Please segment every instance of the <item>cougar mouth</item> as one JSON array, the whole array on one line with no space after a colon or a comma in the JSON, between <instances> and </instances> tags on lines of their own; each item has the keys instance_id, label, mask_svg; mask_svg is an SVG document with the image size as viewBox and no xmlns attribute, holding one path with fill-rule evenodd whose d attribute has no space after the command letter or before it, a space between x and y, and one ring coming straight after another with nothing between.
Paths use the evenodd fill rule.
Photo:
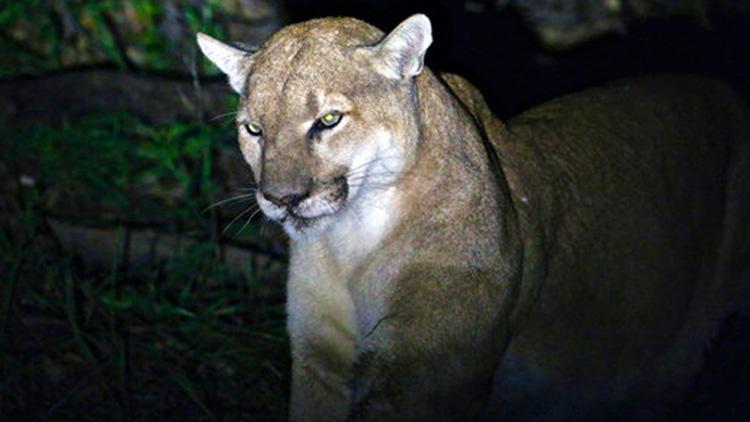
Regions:
<instances>
[{"instance_id":1,"label":"cougar mouth","mask_svg":"<svg viewBox=\"0 0 750 422\"><path fill-rule=\"evenodd\" d=\"M295 237L312 234L325 228L333 217L344 208L349 189L346 177L340 176L319 184L308 197L298 203L288 206L278 206L267 200L260 194L258 201L265 214L271 219L276 221L283 226L290 236Z\"/></svg>"},{"instance_id":2,"label":"cougar mouth","mask_svg":"<svg viewBox=\"0 0 750 422\"><path fill-rule=\"evenodd\" d=\"M294 207L288 210L288 214L292 217L303 220L308 220L312 221L318 218L334 214L342 208L347 197L348 191L348 184L345 177L341 176L322 183L315 189L314 193Z\"/></svg>"},{"instance_id":3,"label":"cougar mouth","mask_svg":"<svg viewBox=\"0 0 750 422\"><path fill-rule=\"evenodd\" d=\"M288 213L278 221L286 228L289 226L297 232L303 232L311 227L315 226L316 222L326 217L327 216L312 217L308 218L295 215L292 213Z\"/></svg>"}]
</instances>

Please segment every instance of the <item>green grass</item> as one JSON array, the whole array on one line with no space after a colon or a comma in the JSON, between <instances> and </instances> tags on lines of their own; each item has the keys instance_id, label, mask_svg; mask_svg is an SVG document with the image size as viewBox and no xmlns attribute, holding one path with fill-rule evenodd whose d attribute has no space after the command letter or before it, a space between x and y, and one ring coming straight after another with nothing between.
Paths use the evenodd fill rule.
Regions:
<instances>
[{"instance_id":1,"label":"green grass","mask_svg":"<svg viewBox=\"0 0 750 422\"><path fill-rule=\"evenodd\" d=\"M6 182L0 209L5 216L0 227L0 273L2 277L0 309L0 420L276 420L286 418L289 354L285 331L283 261L266 268L252 268L242 276L231 276L220 257L220 229L238 213L219 206L206 211L206 206L221 199L227 190L216 163L218 151L233 144L231 129L196 123L179 123L155 128L129 115L92 117L54 126L40 125L0 130L1 173ZM165 261L134 276L122 262L122 251L116 251L105 268L90 268L83 259L62 246L49 224L50 218L77 219L77 224L107 228L123 248L132 222L163 220L155 230L196 240ZM250 223L239 241L273 242L259 233L260 223Z\"/></svg>"}]
</instances>

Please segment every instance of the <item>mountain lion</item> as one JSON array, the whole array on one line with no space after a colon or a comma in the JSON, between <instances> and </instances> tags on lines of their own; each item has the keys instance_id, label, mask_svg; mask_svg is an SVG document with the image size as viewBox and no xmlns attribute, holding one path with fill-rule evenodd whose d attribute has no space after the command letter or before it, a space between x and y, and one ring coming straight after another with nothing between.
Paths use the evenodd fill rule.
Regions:
<instances>
[{"instance_id":1,"label":"mountain lion","mask_svg":"<svg viewBox=\"0 0 750 422\"><path fill-rule=\"evenodd\" d=\"M433 73L422 64L432 40L430 20L415 14L386 35L369 24L350 18L318 19L285 27L257 50L239 49L200 33L197 38L203 53L225 73L240 99L237 121L240 148L258 183L257 201L267 217L282 224L291 241L287 309L293 359L291 415L292 420L462 420L478 417L517 416L559 419L575 416L653 415L688 386L718 325L748 290L750 159L750 112L724 83L693 77L656 77L618 83L553 100L504 123L493 116L478 91L460 76Z\"/></svg>"}]
</instances>

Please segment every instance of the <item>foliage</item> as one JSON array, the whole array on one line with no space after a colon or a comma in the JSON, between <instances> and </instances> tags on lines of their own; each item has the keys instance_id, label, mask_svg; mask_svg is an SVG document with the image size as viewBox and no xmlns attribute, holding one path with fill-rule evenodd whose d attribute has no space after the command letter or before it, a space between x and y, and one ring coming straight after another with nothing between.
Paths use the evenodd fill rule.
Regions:
<instances>
[{"instance_id":1,"label":"foliage","mask_svg":"<svg viewBox=\"0 0 750 422\"><path fill-rule=\"evenodd\" d=\"M0 420L86 420L139 419L213 420L282 419L285 413L289 359L284 325L283 288L277 274L230 277L217 258L218 237L207 234L216 223L205 209L219 190L214 159L218 151L232 138L226 128L197 123L180 123L155 128L129 115L91 117L55 126L34 125L0 131L0 150L7 173L28 178L0 205L14 213L9 223L0 226L0 299ZM59 246L49 226L47 216L65 209L77 210L94 209L96 215L123 214L135 220L159 218L167 222L161 230L187 235L204 233L203 239L170 259L165 265L136 278L124 272L119 253L112 256L109 271L91 270ZM126 237L125 222L111 228L114 236Z\"/></svg>"},{"instance_id":2,"label":"foliage","mask_svg":"<svg viewBox=\"0 0 750 422\"><path fill-rule=\"evenodd\" d=\"M229 145L233 137L229 128L179 122L161 127L152 127L132 116L124 115L86 117L74 123L66 122L56 126L34 125L0 130L3 142L1 150L8 162L19 168L18 172L32 176L39 188L54 187L56 197L63 196L64 200L44 205L62 211L75 206L94 209L98 215L115 215L123 219L123 209L131 220L157 213L161 215L160 220L171 221L184 226L187 218L196 223L205 222L203 211L217 190L213 174L213 162L219 148Z\"/></svg>"},{"instance_id":3,"label":"foliage","mask_svg":"<svg viewBox=\"0 0 750 422\"><path fill-rule=\"evenodd\" d=\"M121 67L136 67L153 70L189 72L195 61L194 36L198 30L221 37L223 29L215 18L223 13L233 13L221 1L145 0L82 0L60 1L32 0L5 0L0 5L0 47L5 53L0 61L0 78L32 73L33 74L68 66L99 64L114 64Z\"/></svg>"}]
</instances>

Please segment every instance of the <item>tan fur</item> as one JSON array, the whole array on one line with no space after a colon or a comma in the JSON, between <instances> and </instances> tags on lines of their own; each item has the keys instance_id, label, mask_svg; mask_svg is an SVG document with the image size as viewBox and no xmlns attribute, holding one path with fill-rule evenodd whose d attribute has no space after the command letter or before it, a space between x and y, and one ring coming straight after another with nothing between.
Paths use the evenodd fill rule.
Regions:
<instances>
[{"instance_id":1,"label":"tan fur","mask_svg":"<svg viewBox=\"0 0 750 422\"><path fill-rule=\"evenodd\" d=\"M318 19L284 28L253 55L200 38L205 53L224 68L245 71L228 76L242 97L238 117L241 148L261 187L257 199L269 217L281 221L292 239L288 295L289 330L293 353L292 420L379 420L404 419L463 420L482 414L557 418L610 415L622 411L648 417L660 401L678 396L698 367L701 353L737 296L749 287L739 284L749 256L748 223L750 113L729 89L717 82L692 77L662 77L616 83L551 101L504 124L494 117L475 88L457 75L435 75L420 62L431 39L427 18L415 15L387 36L368 24L349 18ZM331 109L345 113L336 127L311 135L316 119ZM268 195L303 191L306 199L290 208L274 206ZM255 138L242 128L248 122L259 124L264 134Z\"/></svg>"}]
</instances>

